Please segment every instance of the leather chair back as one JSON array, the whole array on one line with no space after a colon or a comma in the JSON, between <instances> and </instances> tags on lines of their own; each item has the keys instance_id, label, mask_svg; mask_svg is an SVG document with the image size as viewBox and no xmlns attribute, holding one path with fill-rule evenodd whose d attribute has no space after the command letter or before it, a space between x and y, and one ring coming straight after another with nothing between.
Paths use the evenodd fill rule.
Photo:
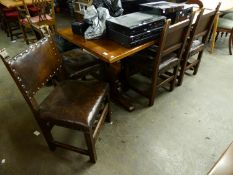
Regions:
<instances>
[{"instance_id":1,"label":"leather chair back","mask_svg":"<svg viewBox=\"0 0 233 175\"><path fill-rule=\"evenodd\" d=\"M51 37L45 37L33 45L32 45L26 50L12 58L5 58L0 53L0 56L4 63L17 85L23 95L25 99L33 110L36 110L37 103L33 97L39 89L45 85L49 80L62 69L62 58L56 47L54 42Z\"/></svg>"},{"instance_id":2,"label":"leather chair back","mask_svg":"<svg viewBox=\"0 0 233 175\"><path fill-rule=\"evenodd\" d=\"M200 17L198 21L194 25L193 29L194 33L191 32L191 35L195 35L193 36L194 38L192 39L197 39L201 37L204 37L204 43L206 42L209 35L211 31L215 19L221 5L221 3L219 3L215 10L209 13L206 13L206 15L204 11L202 16L201 14Z\"/></svg>"},{"instance_id":3,"label":"leather chair back","mask_svg":"<svg viewBox=\"0 0 233 175\"><path fill-rule=\"evenodd\" d=\"M158 66L160 62L162 62L163 57L173 52L177 54L177 57L181 59L182 54L184 50L185 45L190 32L192 22L194 15L194 13L193 13L190 18L170 26L171 20L167 20L162 33L160 41L161 41L159 47L158 46L158 51L156 55L154 70L155 69L159 70L156 68L156 64Z\"/></svg>"}]
</instances>

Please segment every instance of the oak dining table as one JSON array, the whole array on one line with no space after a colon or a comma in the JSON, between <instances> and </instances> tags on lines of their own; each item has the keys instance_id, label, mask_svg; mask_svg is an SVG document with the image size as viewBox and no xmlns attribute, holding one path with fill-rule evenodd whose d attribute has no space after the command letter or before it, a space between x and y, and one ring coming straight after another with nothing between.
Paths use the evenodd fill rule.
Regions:
<instances>
[{"instance_id":1,"label":"oak dining table","mask_svg":"<svg viewBox=\"0 0 233 175\"><path fill-rule=\"evenodd\" d=\"M96 39L92 40L86 40L83 36L74 34L71 28L63 28L61 29L57 29L57 34L61 36L65 39L88 52L92 54L101 60L105 63L105 72L107 80L110 84L111 92L111 99L115 102L129 111L133 111L135 108L122 94L119 89L119 76L116 72L120 72L121 67L119 65L121 60L136 53L157 43L159 41L155 41L157 40L147 42L144 44L131 48L126 48L123 46L107 38Z\"/></svg>"}]
</instances>

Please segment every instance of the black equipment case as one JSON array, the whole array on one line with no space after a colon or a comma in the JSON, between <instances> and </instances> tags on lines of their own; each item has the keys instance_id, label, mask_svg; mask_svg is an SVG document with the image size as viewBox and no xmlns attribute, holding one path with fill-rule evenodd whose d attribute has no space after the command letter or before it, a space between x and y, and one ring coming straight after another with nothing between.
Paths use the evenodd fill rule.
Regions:
<instances>
[{"instance_id":1,"label":"black equipment case","mask_svg":"<svg viewBox=\"0 0 233 175\"><path fill-rule=\"evenodd\" d=\"M140 10L145 12L153 14L166 16L166 17L171 19L173 24L185 19L186 18L188 18L191 14L193 10L193 6L191 5L186 4L182 3L181 4L169 2L163 1L159 1L161 2L156 2L146 3L140 4Z\"/></svg>"},{"instance_id":2,"label":"black equipment case","mask_svg":"<svg viewBox=\"0 0 233 175\"><path fill-rule=\"evenodd\" d=\"M140 12L134 12L136 13L132 13L114 18L111 18L106 21L108 37L126 47L134 47L159 37L164 25L166 17L157 15Z\"/></svg>"}]
</instances>

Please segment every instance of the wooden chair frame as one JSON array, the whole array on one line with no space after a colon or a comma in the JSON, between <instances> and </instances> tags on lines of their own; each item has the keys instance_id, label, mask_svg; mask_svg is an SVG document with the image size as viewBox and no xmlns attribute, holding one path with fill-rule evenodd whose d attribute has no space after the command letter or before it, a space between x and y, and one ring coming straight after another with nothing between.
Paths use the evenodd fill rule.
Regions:
<instances>
[{"instance_id":1,"label":"wooden chair frame","mask_svg":"<svg viewBox=\"0 0 233 175\"><path fill-rule=\"evenodd\" d=\"M185 71L189 70L193 70L193 75L196 75L198 71L200 63L202 58L206 43L207 43L213 25L220 7L221 3L219 3L215 10L212 12L205 14L204 15L204 10L206 9L201 9L195 22L192 26L192 30L191 30L189 39L188 40L182 60L181 65L180 72L178 77L178 81L177 85L179 86L182 85L183 81L183 76L184 78ZM199 39L199 38L203 38L201 40L202 45L196 50L192 53L190 53L190 51L192 47L193 41ZM196 54L198 53L198 56L196 60L191 63L188 63L188 58ZM202 29L200 31L201 24L202 26L204 22L208 28ZM210 18L209 21L208 20L206 24L206 18Z\"/></svg>"},{"instance_id":2,"label":"wooden chair frame","mask_svg":"<svg viewBox=\"0 0 233 175\"><path fill-rule=\"evenodd\" d=\"M23 8L21 7L17 7L19 12L19 22L21 29L23 33L24 39L27 44L29 44L29 41L27 35L26 29L32 29L32 24L35 24L39 26L44 25L48 25L52 30L56 30L55 21L55 15L54 4L54 0L32 0L32 6L38 9L38 13L37 15L39 19L39 21L35 23L31 20L32 18L28 9L28 7L24 0L23 1ZM46 13L46 9L49 5L50 7L50 11L51 15L50 15L52 19L47 19L46 15L49 15ZM26 20L28 22L24 23L22 22L22 20Z\"/></svg>"},{"instance_id":3,"label":"wooden chair frame","mask_svg":"<svg viewBox=\"0 0 233 175\"><path fill-rule=\"evenodd\" d=\"M148 93L143 92L136 87L132 86L131 85L127 83L129 81L129 74L127 69L127 65L125 66L126 72L126 78L125 83L126 81L127 85L128 86L140 94L148 98L149 98L149 106L151 106L154 104L154 100L157 93L157 88L162 87L167 84L170 83L170 92L174 89L178 71L179 65L179 61L178 62L173 68L172 66L172 73L168 72L167 72L160 74L159 70L159 66L163 58L164 57L176 51L178 60L179 60L181 60L184 50L187 38L188 38L190 30L190 27L194 16L194 12L189 20L187 19L183 21L173 25L169 25L171 24L171 20L170 19L166 21L165 25L160 38L160 43L158 48L154 54L155 54L155 58L152 64L152 70L151 85L150 89ZM174 31L184 30L184 33L180 34L180 38L177 39L179 40L183 39L182 42L176 43L171 43L174 42L179 42L177 41L170 41L168 35L173 33ZM164 80L160 82L158 82L158 78L162 78ZM169 70L171 69L170 67Z\"/></svg>"},{"instance_id":4,"label":"wooden chair frame","mask_svg":"<svg viewBox=\"0 0 233 175\"><path fill-rule=\"evenodd\" d=\"M55 151L56 147L60 147L66 149L83 154L89 155L91 162L95 163L97 159L95 145L97 139L100 131L105 121L110 122L111 120L111 112L109 100L109 96L108 92L101 102L103 105L99 112L100 113L95 114L100 116L98 122L94 125L87 127L82 125L74 124L70 125L69 123L61 122L52 119L48 120L40 118L39 105L34 97L37 91L45 85L49 81L53 79L54 75L60 75L62 71L62 63L61 58L57 49L56 48L54 43L51 37L45 37L36 43L30 46L27 50L16 56L11 58L5 53L5 49L0 50L0 56L9 72L17 85L23 96L30 108L33 113L36 120L39 126L50 149L50 150ZM43 74L44 77L40 79L40 82L35 85L30 84L33 88L27 86L27 84L25 85L22 80L26 78L19 74L17 70L11 65L17 64L17 60L21 59L21 56L28 54L31 50L35 50L46 42L51 44L49 45L51 52L54 52L54 61L57 62L53 66L53 70L47 72L46 76ZM54 126L59 126L81 131L84 133L85 140L87 145L87 150L59 142L54 140L51 131ZM31 65L24 65L24 68L29 66ZM38 62L38 60L34 62Z\"/></svg>"}]
</instances>

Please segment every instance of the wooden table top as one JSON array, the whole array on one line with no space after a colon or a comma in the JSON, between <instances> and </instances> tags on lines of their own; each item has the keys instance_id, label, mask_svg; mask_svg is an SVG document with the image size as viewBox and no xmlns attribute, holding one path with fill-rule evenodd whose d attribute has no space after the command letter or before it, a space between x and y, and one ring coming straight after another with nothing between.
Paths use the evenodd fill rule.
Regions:
<instances>
[{"instance_id":1,"label":"wooden table top","mask_svg":"<svg viewBox=\"0 0 233 175\"><path fill-rule=\"evenodd\" d=\"M136 47L130 48L126 48L119 44L109 39L103 39L89 40L85 40L83 36L73 34L71 28L67 28L63 29L58 29L57 32L58 34L70 42L86 50L94 55L100 59L108 63L113 63L118 61L126 57L134 54L156 43L154 42L156 41L151 41Z\"/></svg>"},{"instance_id":2,"label":"wooden table top","mask_svg":"<svg viewBox=\"0 0 233 175\"><path fill-rule=\"evenodd\" d=\"M203 4L204 8L215 9L217 6L219 2L221 2L220 11L225 11L230 9L233 8L233 0L201 0Z\"/></svg>"},{"instance_id":3,"label":"wooden table top","mask_svg":"<svg viewBox=\"0 0 233 175\"><path fill-rule=\"evenodd\" d=\"M0 0L0 3L4 6L8 8L17 7L18 6L22 6L23 4L24 3L20 0ZM25 3L28 4L32 4L32 0L25 0Z\"/></svg>"},{"instance_id":4,"label":"wooden table top","mask_svg":"<svg viewBox=\"0 0 233 175\"><path fill-rule=\"evenodd\" d=\"M0 4L1 4L6 7L9 8L20 6L24 5L23 4L23 1L21 0L0 0ZM32 4L32 0L24 0L27 5L28 5ZM49 1L51 0L47 0Z\"/></svg>"}]
</instances>

